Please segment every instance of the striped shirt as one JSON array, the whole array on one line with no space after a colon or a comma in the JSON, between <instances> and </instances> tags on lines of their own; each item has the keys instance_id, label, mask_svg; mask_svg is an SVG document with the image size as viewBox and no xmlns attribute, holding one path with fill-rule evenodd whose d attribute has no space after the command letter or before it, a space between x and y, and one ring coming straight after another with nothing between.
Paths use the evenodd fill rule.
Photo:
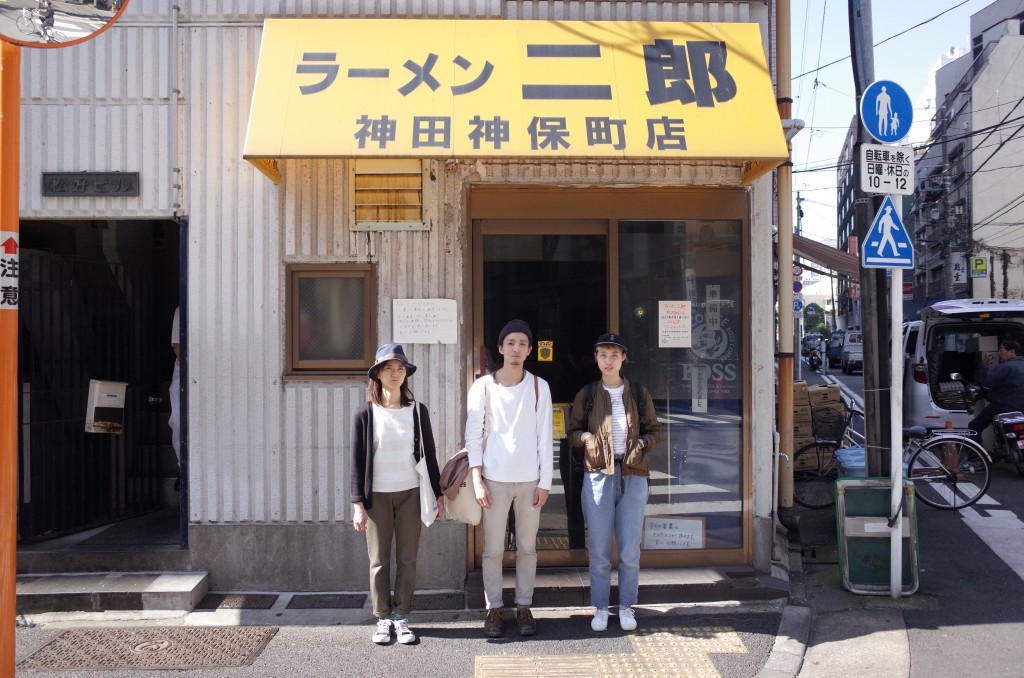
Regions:
<instances>
[{"instance_id":1,"label":"striped shirt","mask_svg":"<svg viewBox=\"0 0 1024 678\"><path fill-rule=\"evenodd\" d=\"M624 457L626 449L627 421L626 413L623 401L624 384L614 388L603 387L609 394L611 402L611 426L613 450L616 459L620 460Z\"/></svg>"},{"instance_id":2,"label":"striped shirt","mask_svg":"<svg viewBox=\"0 0 1024 678\"><path fill-rule=\"evenodd\" d=\"M416 462L413 449L414 443L414 432L413 405L392 410L373 404L374 441L373 484L373 492L399 492L419 487L419 477L415 468Z\"/></svg>"}]
</instances>

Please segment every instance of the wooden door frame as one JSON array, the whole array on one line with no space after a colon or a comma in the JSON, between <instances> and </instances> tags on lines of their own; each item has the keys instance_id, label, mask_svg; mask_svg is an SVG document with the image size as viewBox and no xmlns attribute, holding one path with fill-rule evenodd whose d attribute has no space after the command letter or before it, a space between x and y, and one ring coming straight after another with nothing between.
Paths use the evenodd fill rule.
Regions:
<instances>
[{"instance_id":1,"label":"wooden door frame","mask_svg":"<svg viewBox=\"0 0 1024 678\"><path fill-rule=\"evenodd\" d=\"M623 220L729 220L742 222L743 256L750 257L750 196L744 189L675 187L559 187L516 185L499 186L475 184L467 187L466 227L472 285L465 298L472 315L467 319L471 343L467 352L466 391L482 368L483 270L482 234L475 225L481 220L529 220L550 222L592 220L606 222L607 250L607 314L610 330L618 331L619 322L618 221ZM744 265L742 287L744 296L742 365L746 367L743 371L743 396L741 440L742 509L741 513L742 547L692 551L642 551L641 566L657 568L713 566L751 564L753 557L753 500L750 362L752 351L749 320L751 316L751 270ZM579 555L586 551L538 551L538 566L582 566ZM482 526L469 526L467 537L467 567L479 570L482 560ZM553 222L553 230L517 229L490 231L504 233L595 233L590 230L578 230L567 225L559 229ZM514 553L505 552L502 564L507 567L515 564Z\"/></svg>"}]
</instances>

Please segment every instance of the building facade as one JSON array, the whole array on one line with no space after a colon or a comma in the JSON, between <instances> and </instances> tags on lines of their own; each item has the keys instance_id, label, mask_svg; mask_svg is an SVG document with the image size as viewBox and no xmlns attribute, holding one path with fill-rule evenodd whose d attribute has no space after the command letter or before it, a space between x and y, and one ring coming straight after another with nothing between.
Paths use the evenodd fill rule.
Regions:
<instances>
[{"instance_id":1,"label":"building facade","mask_svg":"<svg viewBox=\"0 0 1024 678\"><path fill-rule=\"evenodd\" d=\"M34 258L37 286L23 292L22 383L36 398L22 415L23 494L19 502L25 544L150 515L171 515L168 541L154 545L150 568L208 570L213 590L365 591L365 538L351 528L348 448L353 413L366 399L366 369L378 344L400 340L419 369L410 382L416 397L428 405L441 463L462 445L466 392L475 377L497 366L497 329L514 316L530 322L537 345L526 367L551 383L556 425L577 390L597 376L591 354L594 337L612 330L631 340L628 374L651 390L666 434L652 457L652 488L644 529L644 568L744 564L769 572L773 534L773 391L772 256L772 170L786 155L771 87L772 16L763 2L556 3L514 2L396 5L335 2L144 1L131 2L118 24L90 43L66 50L26 51L22 63L21 242ZM557 134L532 138L538 148L500 153L502 126L479 126L482 149L445 148L438 109L482 82L491 62L497 83L510 56L473 40L510 23L529 41L598 45L611 52L600 31L657 22L682 35L708 35L690 65L706 64L712 77L693 85L713 93L701 108L671 83L692 74L660 38L635 40L666 57L665 103L643 128L628 110L560 146ZM541 522L540 565L585 565L584 527L574 508L579 483L561 438L556 441L556 484ZM424 530L417 587L460 590L481 561L479 530L449 520ZM61 405L77 413L91 378L128 383L125 433L118 437L59 427ZM170 319L181 308L183 439L180 467L167 450L165 391L171 370ZM426 97L405 109L331 89L375 79ZM74 452L91 489L80 501L62 490L75 478L54 479L52 463ZM485 121L527 113L557 117L555 110L504 99ZM423 136L389 138L388 119L404 126L408 111L423 113ZM138 195L97 192L98 173L138 182ZM768 151L744 147L744 126L767 127ZM637 129L641 153L617 152L615 133ZM38 386L59 376L69 383L63 401ZM526 123L510 128L508 146L532 141ZM307 123L276 117L296 114L282 100L309 106ZM580 30L587 39L550 38L558 24ZM595 116L590 105L573 104L566 118ZM753 105L728 107L749 90L761 93ZM45 337L67 335L72 346L50 347ZM457 46L425 41L449 30ZM521 78L558 75L549 63ZM685 141L670 127L685 113ZM584 139L598 149L573 155ZM180 493L169 487L180 469Z\"/></svg>"},{"instance_id":2,"label":"building facade","mask_svg":"<svg viewBox=\"0 0 1024 678\"><path fill-rule=\"evenodd\" d=\"M1021 11L1016 3L997 0L970 17L971 51L941 66L935 74L936 111L929 140L920 151L916 169L918 184L914 199L907 208L907 227L915 234L918 257L913 301L904 305L907 317L915 317L921 308L942 299L966 297L1020 298L1024 291L1021 262L1022 242L1019 232L1020 192L1014 177L1021 142L1013 135L1012 110L1023 94L1014 73L1024 42L1020 34Z\"/></svg>"}]
</instances>

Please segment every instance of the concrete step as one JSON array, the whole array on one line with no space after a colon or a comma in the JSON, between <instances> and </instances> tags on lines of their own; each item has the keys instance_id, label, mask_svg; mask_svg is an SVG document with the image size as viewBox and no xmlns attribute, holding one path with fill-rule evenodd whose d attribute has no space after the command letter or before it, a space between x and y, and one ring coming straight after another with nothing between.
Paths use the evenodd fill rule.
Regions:
<instances>
[{"instance_id":1,"label":"concrete step","mask_svg":"<svg viewBox=\"0 0 1024 678\"><path fill-rule=\"evenodd\" d=\"M209 577L207 572L181 572L147 573L106 572L102 573L28 575L18 575L16 586L16 610L18 614L37 614L51 612L96 612L112 610L171 610L192 611L209 590Z\"/></svg>"},{"instance_id":2,"label":"concrete step","mask_svg":"<svg viewBox=\"0 0 1024 678\"><path fill-rule=\"evenodd\" d=\"M644 569L640 573L639 604L660 604L679 603L707 604L743 602L760 602L784 600L789 597L788 572L780 568L773 568L773 575L758 574L752 567L728 567ZM591 605L588 568L560 568L538 568L535 585L533 604L538 607L585 607ZM481 571L472 571L467 578L467 608L473 609L486 607ZM508 567L503 570L503 598L506 606L514 608L515 580L515 567ZM617 603L617 573L612 570L611 595L612 605Z\"/></svg>"}]
</instances>

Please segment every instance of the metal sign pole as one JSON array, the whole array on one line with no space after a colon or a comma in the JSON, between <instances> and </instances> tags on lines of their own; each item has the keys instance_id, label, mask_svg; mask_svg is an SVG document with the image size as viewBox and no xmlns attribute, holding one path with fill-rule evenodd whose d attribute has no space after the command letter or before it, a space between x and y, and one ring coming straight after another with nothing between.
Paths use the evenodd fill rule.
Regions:
<instances>
[{"instance_id":1,"label":"metal sign pole","mask_svg":"<svg viewBox=\"0 0 1024 678\"><path fill-rule=\"evenodd\" d=\"M15 663L17 507L17 427L18 285L20 91L21 47L7 43L0 43L0 229L3 233L0 249L5 265L0 268L0 384L0 677L13 678Z\"/></svg>"},{"instance_id":2,"label":"metal sign pole","mask_svg":"<svg viewBox=\"0 0 1024 678\"><path fill-rule=\"evenodd\" d=\"M891 377L890 420L890 447L891 507L890 514L895 520L890 536L890 594L892 598L899 598L902 593L902 563L903 533L902 504L903 496L902 435L903 374L904 367L902 329L902 291L903 269L894 267L891 271L890 291L891 327L890 355ZM900 210L902 207L902 198L896 197L894 201Z\"/></svg>"}]
</instances>

